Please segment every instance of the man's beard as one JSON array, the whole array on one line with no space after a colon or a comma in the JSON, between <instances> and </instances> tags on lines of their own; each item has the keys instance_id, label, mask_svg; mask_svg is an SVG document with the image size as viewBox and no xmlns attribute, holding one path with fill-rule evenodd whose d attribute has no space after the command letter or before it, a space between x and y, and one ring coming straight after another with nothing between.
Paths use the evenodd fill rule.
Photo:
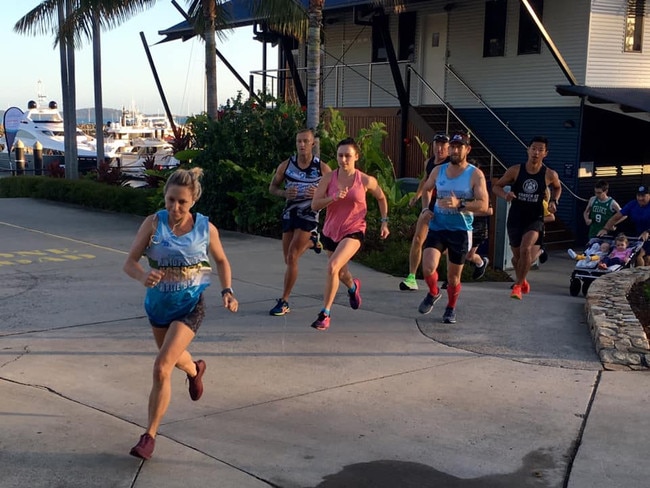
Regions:
<instances>
[{"instance_id":1,"label":"man's beard","mask_svg":"<svg viewBox=\"0 0 650 488\"><path fill-rule=\"evenodd\" d=\"M459 165L461 162L461 158L458 156L451 156L450 159L451 164L454 165Z\"/></svg>"}]
</instances>

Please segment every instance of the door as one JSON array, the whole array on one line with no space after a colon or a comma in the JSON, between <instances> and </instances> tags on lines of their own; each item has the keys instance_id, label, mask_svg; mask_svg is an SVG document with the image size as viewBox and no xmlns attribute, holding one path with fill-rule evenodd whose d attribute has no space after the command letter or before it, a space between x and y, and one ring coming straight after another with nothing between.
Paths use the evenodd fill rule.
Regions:
<instances>
[{"instance_id":1,"label":"door","mask_svg":"<svg viewBox=\"0 0 650 488\"><path fill-rule=\"evenodd\" d=\"M446 74L445 67L447 52L447 25L448 17L447 13L427 15L422 31L423 33L421 55L421 75L430 87L442 98L444 98L444 91ZM422 105L441 105L440 99L433 93L429 87L421 83L420 99Z\"/></svg>"}]
</instances>

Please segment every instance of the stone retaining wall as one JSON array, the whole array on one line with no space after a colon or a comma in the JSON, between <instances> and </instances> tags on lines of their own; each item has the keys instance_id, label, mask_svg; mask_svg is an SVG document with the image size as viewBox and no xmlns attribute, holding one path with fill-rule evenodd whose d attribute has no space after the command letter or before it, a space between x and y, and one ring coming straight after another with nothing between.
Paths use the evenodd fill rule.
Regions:
<instances>
[{"instance_id":1,"label":"stone retaining wall","mask_svg":"<svg viewBox=\"0 0 650 488\"><path fill-rule=\"evenodd\" d=\"M632 310L626 297L628 292L635 283L650 279L650 266L631 268L604 275L594 281L589 288L585 305L587 320L596 349L604 368L608 370L639 370L650 369L650 345L644 330Z\"/></svg>"}]
</instances>

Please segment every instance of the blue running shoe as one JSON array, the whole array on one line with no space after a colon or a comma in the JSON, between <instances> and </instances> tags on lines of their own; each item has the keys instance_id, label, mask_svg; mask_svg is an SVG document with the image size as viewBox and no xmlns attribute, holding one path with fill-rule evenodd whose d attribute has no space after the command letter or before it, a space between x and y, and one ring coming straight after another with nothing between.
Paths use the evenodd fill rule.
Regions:
<instances>
[{"instance_id":1,"label":"blue running shoe","mask_svg":"<svg viewBox=\"0 0 650 488\"><path fill-rule=\"evenodd\" d=\"M430 313L435 303L441 298L442 292L439 290L438 294L434 296L427 292L427 294L419 306L418 311L422 314L426 314Z\"/></svg>"},{"instance_id":2,"label":"blue running shoe","mask_svg":"<svg viewBox=\"0 0 650 488\"><path fill-rule=\"evenodd\" d=\"M354 293L351 293L348 289L349 301L350 305L352 309L357 309L361 306L362 300L360 295L360 291L361 283L359 279L355 278L354 277L353 282L356 285Z\"/></svg>"},{"instance_id":3,"label":"blue running shoe","mask_svg":"<svg viewBox=\"0 0 650 488\"><path fill-rule=\"evenodd\" d=\"M456 321L456 316L455 309L451 307L446 307L442 320L443 320L443 323L451 324L455 324L457 320Z\"/></svg>"},{"instance_id":4,"label":"blue running shoe","mask_svg":"<svg viewBox=\"0 0 650 488\"><path fill-rule=\"evenodd\" d=\"M269 314L273 316L282 316L290 312L291 311L288 302L284 301L281 298L277 300L277 304L270 310Z\"/></svg>"}]
</instances>

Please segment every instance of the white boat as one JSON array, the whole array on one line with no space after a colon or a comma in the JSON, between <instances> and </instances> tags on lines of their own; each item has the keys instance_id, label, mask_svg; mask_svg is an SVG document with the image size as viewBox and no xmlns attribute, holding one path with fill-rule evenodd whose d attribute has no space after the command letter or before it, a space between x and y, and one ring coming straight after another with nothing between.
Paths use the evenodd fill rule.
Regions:
<instances>
[{"instance_id":1,"label":"white boat","mask_svg":"<svg viewBox=\"0 0 650 488\"><path fill-rule=\"evenodd\" d=\"M173 168L179 165L180 161L173 157L174 152L173 147L170 143L156 138L137 138L131 140L116 151L116 158L110 165L114 167L120 167L122 172L132 175L143 175L146 169L157 169L159 170Z\"/></svg>"},{"instance_id":2,"label":"white boat","mask_svg":"<svg viewBox=\"0 0 650 488\"><path fill-rule=\"evenodd\" d=\"M169 140L174 137L171 125L166 116L142 115L136 108L128 109L123 107L120 121L110 122L105 129L105 133L108 141L130 141L136 139L152 139Z\"/></svg>"},{"instance_id":3,"label":"white boat","mask_svg":"<svg viewBox=\"0 0 650 488\"><path fill-rule=\"evenodd\" d=\"M14 147L19 139L24 144L26 154L32 154L34 145L39 142L43 149L43 155L63 155L65 149L64 124L56 102L51 101L45 106L39 104L31 99L28 103L27 111L23 113L14 142ZM96 140L78 128L76 133L78 158L97 158ZM106 143L104 153L106 158L113 158L120 144ZM3 151L7 152L10 148L5 147Z\"/></svg>"}]
</instances>

